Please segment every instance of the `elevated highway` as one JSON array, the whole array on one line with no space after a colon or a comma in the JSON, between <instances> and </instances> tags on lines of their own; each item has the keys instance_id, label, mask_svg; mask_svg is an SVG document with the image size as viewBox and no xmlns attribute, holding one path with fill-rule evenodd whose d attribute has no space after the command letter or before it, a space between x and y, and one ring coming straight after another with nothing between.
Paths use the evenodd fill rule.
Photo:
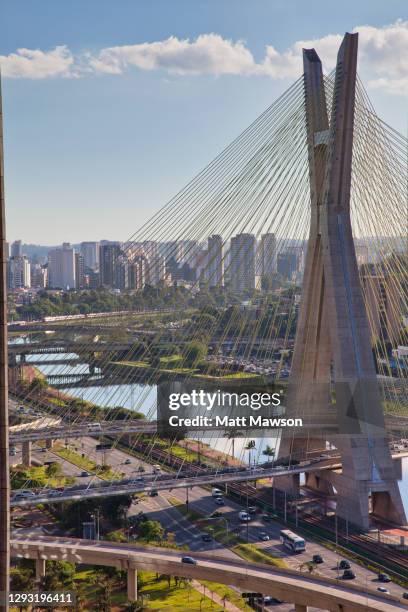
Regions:
<instances>
[{"instance_id":1,"label":"elevated highway","mask_svg":"<svg viewBox=\"0 0 408 612\"><path fill-rule=\"evenodd\" d=\"M62 489L31 489L29 494L26 490L15 490L11 499L11 506L28 506L40 503L61 503L67 501L76 501L88 498L119 495L129 495L138 493L185 488L215 484L221 485L225 483L252 481L267 478L276 478L284 476L294 476L310 472L318 473L323 471L341 469L339 459L335 457L317 458L288 467L281 466L251 469L240 468L236 469L226 468L214 471L209 471L204 474L192 476L188 473L180 472L174 475L164 474L141 476L115 481L100 481L86 485L76 485Z\"/></svg>"},{"instance_id":2,"label":"elevated highway","mask_svg":"<svg viewBox=\"0 0 408 612\"><path fill-rule=\"evenodd\" d=\"M212 557L206 553L194 553L197 565L189 565L182 562L183 553L171 550L151 547L143 547L116 543L65 538L35 537L15 537L11 538L11 554L14 558L35 560L37 577L45 574L45 560L63 560L76 563L111 566L127 571L127 590L129 599L137 599L137 570L141 569L168 575L174 575L201 580L208 580L236 587L245 591L258 592L276 597L284 601L295 605L296 612L306 612L307 605L328 610L350 612L365 612L370 611L395 612L406 610L404 603L391 595L380 594L374 591L366 591L359 587L328 578L311 578L309 575L286 569L277 569L270 566Z\"/></svg>"},{"instance_id":3,"label":"elevated highway","mask_svg":"<svg viewBox=\"0 0 408 612\"><path fill-rule=\"evenodd\" d=\"M105 435L118 436L122 436L131 433L147 433L154 434L157 430L157 421L129 420L102 421L98 423L92 422L79 423L70 425L64 424L59 425L49 424L46 419L39 419L26 425L12 426L10 429L10 444L15 444L27 442L33 442L50 439L53 440L86 437L97 437Z\"/></svg>"}]
</instances>

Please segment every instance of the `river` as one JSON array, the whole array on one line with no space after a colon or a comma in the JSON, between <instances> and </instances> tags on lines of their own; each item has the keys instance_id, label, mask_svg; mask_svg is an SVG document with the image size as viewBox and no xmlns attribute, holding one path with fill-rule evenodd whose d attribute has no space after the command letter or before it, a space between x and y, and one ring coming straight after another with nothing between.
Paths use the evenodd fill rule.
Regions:
<instances>
[{"instance_id":1,"label":"river","mask_svg":"<svg viewBox=\"0 0 408 612\"><path fill-rule=\"evenodd\" d=\"M121 385L72 387L61 389L61 393L66 393L72 396L77 397L107 408L120 406L143 413L148 418L153 420L156 416L156 410L157 394L155 386L143 384L119 384ZM245 449L247 439L238 437L234 441L216 437L216 432L210 437L206 437L203 441L218 450L230 453L234 444L236 457L244 461L262 461L267 459L262 452L268 444L274 448L278 445L278 439L264 438L255 438L255 448L250 451ZM61 374L77 375L79 381L84 374L89 374L89 368L87 364L73 365L47 365L47 361L58 359L75 359L78 355L57 353L44 355L40 354L27 356L27 364L31 361L40 361L43 363L35 365L45 376ZM405 509L408 517L408 458L402 460L402 471L403 477L399 484L400 489ZM98 369L94 374L98 376Z\"/></svg>"}]
</instances>

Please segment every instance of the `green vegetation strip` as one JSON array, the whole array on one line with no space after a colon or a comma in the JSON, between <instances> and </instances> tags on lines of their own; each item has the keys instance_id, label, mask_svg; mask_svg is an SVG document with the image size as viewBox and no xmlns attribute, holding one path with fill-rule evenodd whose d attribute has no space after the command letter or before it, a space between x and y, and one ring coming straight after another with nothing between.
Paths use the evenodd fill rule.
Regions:
<instances>
[{"instance_id":1,"label":"green vegetation strip","mask_svg":"<svg viewBox=\"0 0 408 612\"><path fill-rule=\"evenodd\" d=\"M75 482L75 478L63 476L56 467L56 474L52 469L45 466L41 466L39 467L22 468L20 467L12 468L11 472L11 476L13 487L16 489L25 487L26 488L43 487L47 486L54 487L66 486Z\"/></svg>"},{"instance_id":2,"label":"green vegetation strip","mask_svg":"<svg viewBox=\"0 0 408 612\"><path fill-rule=\"evenodd\" d=\"M74 451L70 449L64 448L54 448L53 453L62 458L82 469L96 474L100 479L111 481L120 478L118 474L109 469L104 470L102 466L98 468L96 463L89 459L80 455Z\"/></svg>"}]
</instances>

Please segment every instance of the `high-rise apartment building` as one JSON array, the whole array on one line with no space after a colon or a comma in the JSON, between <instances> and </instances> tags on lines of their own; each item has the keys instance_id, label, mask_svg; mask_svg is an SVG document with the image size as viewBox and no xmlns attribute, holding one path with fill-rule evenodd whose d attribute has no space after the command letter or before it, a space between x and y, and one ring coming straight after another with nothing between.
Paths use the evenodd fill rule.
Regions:
<instances>
[{"instance_id":1,"label":"high-rise apartment building","mask_svg":"<svg viewBox=\"0 0 408 612\"><path fill-rule=\"evenodd\" d=\"M9 260L8 280L9 284L9 288L13 289L22 288L27 288L31 287L31 268L29 260L26 256L12 256Z\"/></svg>"},{"instance_id":2,"label":"high-rise apartment building","mask_svg":"<svg viewBox=\"0 0 408 612\"><path fill-rule=\"evenodd\" d=\"M48 284L48 268L39 264L31 264L31 287L37 289L45 289Z\"/></svg>"},{"instance_id":3,"label":"high-rise apartment building","mask_svg":"<svg viewBox=\"0 0 408 612\"><path fill-rule=\"evenodd\" d=\"M154 286L166 280L166 259L163 255L158 255L151 260L149 260L148 267L148 283Z\"/></svg>"},{"instance_id":4,"label":"high-rise apartment building","mask_svg":"<svg viewBox=\"0 0 408 612\"><path fill-rule=\"evenodd\" d=\"M51 250L48 254L48 265L49 287L54 288L69 289L73 289L76 287L75 264L75 249L68 243L63 243L62 247L59 247Z\"/></svg>"},{"instance_id":5,"label":"high-rise apartment building","mask_svg":"<svg viewBox=\"0 0 408 612\"><path fill-rule=\"evenodd\" d=\"M207 258L206 279L210 287L220 287L224 284L223 273L223 243L221 235L213 235L208 238L208 253Z\"/></svg>"},{"instance_id":6,"label":"high-rise apartment building","mask_svg":"<svg viewBox=\"0 0 408 612\"><path fill-rule=\"evenodd\" d=\"M119 242L112 242L110 243L105 243L100 245L99 253L100 277L100 284L105 287L110 287L112 288L116 286L117 276L116 270L117 268L119 258L121 255L121 246Z\"/></svg>"},{"instance_id":7,"label":"high-rise apartment building","mask_svg":"<svg viewBox=\"0 0 408 612\"><path fill-rule=\"evenodd\" d=\"M286 280L294 282L300 282L303 269L303 247L287 247L286 250L278 254L277 259L277 273Z\"/></svg>"},{"instance_id":8,"label":"high-rise apartment building","mask_svg":"<svg viewBox=\"0 0 408 612\"><path fill-rule=\"evenodd\" d=\"M231 289L238 293L255 289L256 285L255 270L255 252L256 242L254 234L239 234L231 239L230 252L230 277Z\"/></svg>"},{"instance_id":9,"label":"high-rise apartment building","mask_svg":"<svg viewBox=\"0 0 408 612\"><path fill-rule=\"evenodd\" d=\"M129 283L130 289L139 290L143 289L145 285L147 280L148 268L148 261L146 257L142 256L136 256L132 262L130 266L129 277Z\"/></svg>"},{"instance_id":10,"label":"high-rise apartment building","mask_svg":"<svg viewBox=\"0 0 408 612\"><path fill-rule=\"evenodd\" d=\"M84 269L88 268L96 272L99 268L99 242L82 242L80 245L80 251L84 261Z\"/></svg>"},{"instance_id":11,"label":"high-rise apartment building","mask_svg":"<svg viewBox=\"0 0 408 612\"><path fill-rule=\"evenodd\" d=\"M259 273L261 277L267 279L271 279L276 271L276 237L274 233L262 234L261 238L259 250L259 256L260 266Z\"/></svg>"},{"instance_id":12,"label":"high-rise apartment building","mask_svg":"<svg viewBox=\"0 0 408 612\"><path fill-rule=\"evenodd\" d=\"M21 240L17 240L12 243L11 248L11 257L21 257L23 254L22 246L22 242Z\"/></svg>"},{"instance_id":13,"label":"high-rise apartment building","mask_svg":"<svg viewBox=\"0 0 408 612\"><path fill-rule=\"evenodd\" d=\"M86 285L85 280L85 273L84 256L80 253L75 253L75 271L76 289L84 289Z\"/></svg>"}]
</instances>

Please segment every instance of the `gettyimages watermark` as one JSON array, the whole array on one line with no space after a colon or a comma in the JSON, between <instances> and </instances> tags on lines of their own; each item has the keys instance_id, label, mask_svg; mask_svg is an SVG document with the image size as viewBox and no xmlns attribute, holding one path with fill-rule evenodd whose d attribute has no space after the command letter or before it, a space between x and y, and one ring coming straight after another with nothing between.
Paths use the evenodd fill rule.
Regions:
<instances>
[{"instance_id":1,"label":"gettyimages watermark","mask_svg":"<svg viewBox=\"0 0 408 612\"><path fill-rule=\"evenodd\" d=\"M282 392L266 388L239 387L217 388L210 384L198 389L196 385L177 381L160 385L158 391L158 434L171 435L178 431L183 434L199 433L203 436L212 436L215 432L222 433L233 430L245 431L248 435L258 432L275 431L284 428L303 428L303 421L301 417L294 418L285 416L282 404Z\"/></svg>"},{"instance_id":2,"label":"gettyimages watermark","mask_svg":"<svg viewBox=\"0 0 408 612\"><path fill-rule=\"evenodd\" d=\"M369 408L380 399L374 380L336 383L333 388L328 384L302 382L282 389L276 384L243 383L233 384L205 383L198 386L196 381L182 381L164 382L158 386L157 426L159 435L174 437L178 433L182 436L195 434L206 437L218 437L238 430L244 435L259 437L274 437L285 431L292 437L308 437L329 440L339 436L375 437L384 435L384 420L381 413L377 414Z\"/></svg>"}]
</instances>

